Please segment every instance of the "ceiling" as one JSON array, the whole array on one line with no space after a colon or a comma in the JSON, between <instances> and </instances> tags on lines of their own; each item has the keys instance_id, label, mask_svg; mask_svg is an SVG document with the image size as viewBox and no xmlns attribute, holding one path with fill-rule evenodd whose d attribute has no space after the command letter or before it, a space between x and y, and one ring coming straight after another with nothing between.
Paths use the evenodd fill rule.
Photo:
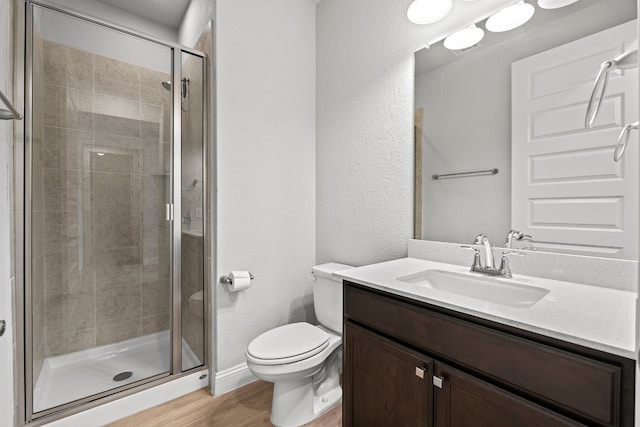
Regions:
<instances>
[{"instance_id":1,"label":"ceiling","mask_svg":"<svg viewBox=\"0 0 640 427\"><path fill-rule=\"evenodd\" d=\"M125 10L131 13L151 20L157 22L175 29L179 27L183 17L189 5L191 0L137 0L133 1L129 0L97 0L103 3Z\"/></svg>"}]
</instances>

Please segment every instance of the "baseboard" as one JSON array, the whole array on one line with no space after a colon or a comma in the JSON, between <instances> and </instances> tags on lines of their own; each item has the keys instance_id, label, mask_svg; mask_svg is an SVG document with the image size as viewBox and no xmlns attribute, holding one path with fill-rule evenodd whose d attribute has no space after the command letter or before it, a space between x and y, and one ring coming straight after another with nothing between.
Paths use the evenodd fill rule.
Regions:
<instances>
[{"instance_id":1,"label":"baseboard","mask_svg":"<svg viewBox=\"0 0 640 427\"><path fill-rule=\"evenodd\" d=\"M217 396L227 393L252 382L257 379L248 368L246 363L241 364L233 367L216 373L212 389L214 395Z\"/></svg>"}]
</instances>

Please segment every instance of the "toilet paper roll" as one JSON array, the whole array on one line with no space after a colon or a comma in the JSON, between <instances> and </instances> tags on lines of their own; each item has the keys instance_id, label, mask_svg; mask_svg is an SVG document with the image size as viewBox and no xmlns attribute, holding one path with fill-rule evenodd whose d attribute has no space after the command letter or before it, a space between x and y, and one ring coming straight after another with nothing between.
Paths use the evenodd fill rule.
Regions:
<instances>
[{"instance_id":1,"label":"toilet paper roll","mask_svg":"<svg viewBox=\"0 0 640 427\"><path fill-rule=\"evenodd\" d=\"M246 289L250 287L251 283L250 273L247 271L231 271L229 277L232 281L229 287L229 292L238 292Z\"/></svg>"}]
</instances>

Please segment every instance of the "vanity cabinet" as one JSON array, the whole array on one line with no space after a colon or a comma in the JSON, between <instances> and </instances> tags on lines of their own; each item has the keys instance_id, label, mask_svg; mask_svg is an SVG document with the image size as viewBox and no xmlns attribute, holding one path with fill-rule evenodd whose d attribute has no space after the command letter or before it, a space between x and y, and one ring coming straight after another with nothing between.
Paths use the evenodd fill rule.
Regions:
<instances>
[{"instance_id":1,"label":"vanity cabinet","mask_svg":"<svg viewBox=\"0 0 640 427\"><path fill-rule=\"evenodd\" d=\"M634 406L634 364L632 360L572 344L450 310L345 282L344 295L345 329L343 416L345 426L492 426L553 426L576 425L609 426L633 426Z\"/></svg>"},{"instance_id":2,"label":"vanity cabinet","mask_svg":"<svg viewBox=\"0 0 640 427\"><path fill-rule=\"evenodd\" d=\"M359 391L350 395L350 410L344 421L344 425L373 426L432 426L433 412L433 389L432 385L433 367L432 359L348 322L345 331L348 342L344 343L348 353L349 378L354 391Z\"/></svg>"}]
</instances>

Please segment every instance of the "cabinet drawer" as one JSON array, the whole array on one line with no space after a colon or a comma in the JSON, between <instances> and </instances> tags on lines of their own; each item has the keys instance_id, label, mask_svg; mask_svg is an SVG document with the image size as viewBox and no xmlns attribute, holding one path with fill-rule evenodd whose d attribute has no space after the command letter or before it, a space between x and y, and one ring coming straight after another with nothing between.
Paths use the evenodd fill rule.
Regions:
<instances>
[{"instance_id":1,"label":"cabinet drawer","mask_svg":"<svg viewBox=\"0 0 640 427\"><path fill-rule=\"evenodd\" d=\"M543 344L517 337L463 320L428 310L347 285L345 289L344 306L347 318L368 326L413 345L433 355L465 367L536 399L547 402L555 407L569 412L599 425L614 426L619 425L620 391L620 368Z\"/></svg>"}]
</instances>

